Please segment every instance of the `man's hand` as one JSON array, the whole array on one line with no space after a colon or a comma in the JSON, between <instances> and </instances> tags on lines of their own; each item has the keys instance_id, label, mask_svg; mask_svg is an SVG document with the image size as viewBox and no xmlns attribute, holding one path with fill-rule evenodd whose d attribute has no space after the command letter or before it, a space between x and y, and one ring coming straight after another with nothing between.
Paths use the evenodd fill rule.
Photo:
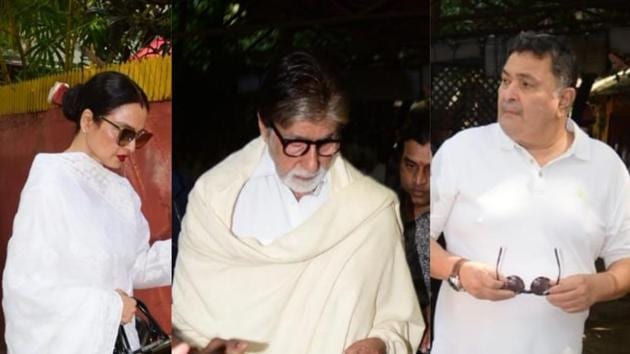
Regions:
<instances>
[{"instance_id":1,"label":"man's hand","mask_svg":"<svg viewBox=\"0 0 630 354\"><path fill-rule=\"evenodd\" d=\"M472 261L467 261L461 264L459 271L459 277L461 284L466 291L476 298L480 299L495 300L501 300L508 299L515 296L514 292L507 290L500 290L503 285L503 281L497 280L494 268L484 264ZM444 280L448 278L453 269L456 262L463 257L447 252L435 239L430 239L430 268L431 276L435 278Z\"/></svg>"},{"instance_id":2,"label":"man's hand","mask_svg":"<svg viewBox=\"0 0 630 354\"><path fill-rule=\"evenodd\" d=\"M420 344L419 351L422 353L429 353L431 346L431 306L429 305L423 308L422 310L425 321L425 330Z\"/></svg>"},{"instance_id":3,"label":"man's hand","mask_svg":"<svg viewBox=\"0 0 630 354\"><path fill-rule=\"evenodd\" d=\"M615 280L610 274L602 273L597 274L587 274L573 275L562 279L558 284L551 287L547 299L552 305L556 306L569 313L574 313L588 310L594 303L602 301L606 294L614 291L615 285Z\"/></svg>"},{"instance_id":4,"label":"man's hand","mask_svg":"<svg viewBox=\"0 0 630 354\"><path fill-rule=\"evenodd\" d=\"M478 299L495 301L508 299L513 297L516 295L513 291L501 289L504 281L496 279L495 270L483 263L468 261L461 265L459 272L460 281L465 291Z\"/></svg>"},{"instance_id":5,"label":"man's hand","mask_svg":"<svg viewBox=\"0 0 630 354\"><path fill-rule=\"evenodd\" d=\"M247 342L241 340L233 339L227 340L220 338L213 338L206 347L200 350L192 353L203 354L244 354L247 347Z\"/></svg>"},{"instance_id":6,"label":"man's hand","mask_svg":"<svg viewBox=\"0 0 630 354\"><path fill-rule=\"evenodd\" d=\"M430 327L427 327L424 332L419 348L420 353L429 353L431 346L431 331Z\"/></svg>"},{"instance_id":7,"label":"man's hand","mask_svg":"<svg viewBox=\"0 0 630 354\"><path fill-rule=\"evenodd\" d=\"M187 354L189 351L190 347L185 343L181 343L177 345L175 345L172 349L172 354Z\"/></svg>"},{"instance_id":8,"label":"man's hand","mask_svg":"<svg viewBox=\"0 0 630 354\"><path fill-rule=\"evenodd\" d=\"M344 354L386 354L386 348L385 344L381 339L377 338L365 338L367 339L360 340L354 343L344 351Z\"/></svg>"}]
</instances>

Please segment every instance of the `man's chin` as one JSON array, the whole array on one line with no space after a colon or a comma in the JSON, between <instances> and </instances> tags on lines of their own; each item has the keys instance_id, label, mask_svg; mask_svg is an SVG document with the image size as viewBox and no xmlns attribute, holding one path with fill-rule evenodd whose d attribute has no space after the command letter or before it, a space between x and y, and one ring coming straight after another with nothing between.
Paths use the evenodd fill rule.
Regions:
<instances>
[{"instance_id":1,"label":"man's chin","mask_svg":"<svg viewBox=\"0 0 630 354\"><path fill-rule=\"evenodd\" d=\"M314 183L310 182L312 183L301 183L297 184L296 189L298 189L304 193L308 193L312 192L317 188L319 184Z\"/></svg>"},{"instance_id":2,"label":"man's chin","mask_svg":"<svg viewBox=\"0 0 630 354\"><path fill-rule=\"evenodd\" d=\"M294 177L284 183L289 187L289 189L295 193L302 194L308 194L312 192L316 189L319 184L315 182L315 178L306 179L302 179Z\"/></svg>"},{"instance_id":3,"label":"man's chin","mask_svg":"<svg viewBox=\"0 0 630 354\"><path fill-rule=\"evenodd\" d=\"M414 206L419 205L423 206L425 205L429 205L430 201L429 202L430 197L428 196L422 196L420 197L416 196L412 196L412 204L413 202Z\"/></svg>"}]
</instances>

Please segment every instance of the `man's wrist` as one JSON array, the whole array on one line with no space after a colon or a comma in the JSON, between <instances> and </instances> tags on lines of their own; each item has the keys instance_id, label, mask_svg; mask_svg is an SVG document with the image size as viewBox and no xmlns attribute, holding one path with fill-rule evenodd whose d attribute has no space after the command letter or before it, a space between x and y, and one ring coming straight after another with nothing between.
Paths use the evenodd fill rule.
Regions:
<instances>
[{"instance_id":1,"label":"man's wrist","mask_svg":"<svg viewBox=\"0 0 630 354\"><path fill-rule=\"evenodd\" d=\"M452 269L447 281L454 290L459 291L465 291L465 290L461 281L461 267L470 260L463 258L460 258L453 264Z\"/></svg>"},{"instance_id":2,"label":"man's wrist","mask_svg":"<svg viewBox=\"0 0 630 354\"><path fill-rule=\"evenodd\" d=\"M462 257L458 259L457 260L454 264L453 264L451 272L451 275L459 275L461 268L467 261L468 263L468 259Z\"/></svg>"},{"instance_id":3,"label":"man's wrist","mask_svg":"<svg viewBox=\"0 0 630 354\"><path fill-rule=\"evenodd\" d=\"M611 300L619 297L620 289L617 280L614 275L607 272L603 272L594 275L598 280L595 285L595 289L599 290L596 297L595 302L599 302Z\"/></svg>"}]
</instances>

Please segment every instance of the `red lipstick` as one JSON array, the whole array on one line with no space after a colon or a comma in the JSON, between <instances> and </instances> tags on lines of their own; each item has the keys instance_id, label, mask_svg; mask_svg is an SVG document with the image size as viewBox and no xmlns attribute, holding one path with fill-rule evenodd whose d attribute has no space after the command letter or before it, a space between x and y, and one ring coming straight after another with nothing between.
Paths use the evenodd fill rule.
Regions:
<instances>
[{"instance_id":1,"label":"red lipstick","mask_svg":"<svg viewBox=\"0 0 630 354\"><path fill-rule=\"evenodd\" d=\"M127 155L117 155L117 158L120 160L118 161L124 162L127 157Z\"/></svg>"}]
</instances>

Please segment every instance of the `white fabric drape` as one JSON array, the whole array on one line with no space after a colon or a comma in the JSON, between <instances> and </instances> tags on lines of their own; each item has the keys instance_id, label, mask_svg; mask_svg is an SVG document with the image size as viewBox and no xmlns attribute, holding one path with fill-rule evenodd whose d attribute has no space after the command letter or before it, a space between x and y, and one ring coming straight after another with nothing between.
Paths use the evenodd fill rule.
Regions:
<instances>
[{"instance_id":1,"label":"white fabric drape","mask_svg":"<svg viewBox=\"0 0 630 354\"><path fill-rule=\"evenodd\" d=\"M111 354L121 318L122 304L120 296L113 290L119 288L132 295L133 289L168 285L170 281L171 241L160 241L149 247L149 231L147 222L140 210L140 200L127 180L108 170L85 154L77 153L41 154L36 156L21 196L19 208L14 220L13 233L8 246L7 260L3 277L3 306L6 324L5 340L10 354L31 353L80 353ZM126 329L133 346L137 346L138 342L133 324L127 324Z\"/></svg>"},{"instance_id":2,"label":"white fabric drape","mask_svg":"<svg viewBox=\"0 0 630 354\"><path fill-rule=\"evenodd\" d=\"M389 354L411 353L418 346L424 326L401 243L401 226L398 217L396 197L393 193L357 171L339 156L331 167L331 196L312 217L298 227L266 246L259 243L254 237L236 237L230 230L231 213L238 194L262 156L265 143L259 138L202 176L191 193L182 229L173 291L174 303L173 324L184 338L195 345L204 347L212 337L237 338L249 341L254 353L316 353L339 354L355 341L369 337L379 337L386 343Z\"/></svg>"}]
</instances>

